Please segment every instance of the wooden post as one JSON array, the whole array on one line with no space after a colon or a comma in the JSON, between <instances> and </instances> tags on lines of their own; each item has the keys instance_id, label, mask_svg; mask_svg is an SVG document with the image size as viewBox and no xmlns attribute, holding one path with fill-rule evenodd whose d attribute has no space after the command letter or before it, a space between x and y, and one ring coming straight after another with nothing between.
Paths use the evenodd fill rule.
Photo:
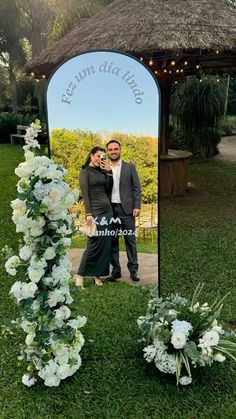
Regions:
<instances>
[{"instance_id":1,"label":"wooden post","mask_svg":"<svg viewBox=\"0 0 236 419\"><path fill-rule=\"evenodd\" d=\"M160 88L161 97L161 101L160 106L161 106L160 119L160 155L167 155L168 153L169 130L169 118L170 108L171 86L171 78L166 75L162 75L164 76L157 78Z\"/></svg>"}]
</instances>

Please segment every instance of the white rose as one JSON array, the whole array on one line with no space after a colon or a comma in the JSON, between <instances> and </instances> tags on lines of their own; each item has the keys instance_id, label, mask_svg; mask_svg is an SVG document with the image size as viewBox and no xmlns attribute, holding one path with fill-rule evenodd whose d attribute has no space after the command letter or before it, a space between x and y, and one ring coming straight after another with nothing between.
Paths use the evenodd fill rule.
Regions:
<instances>
[{"instance_id":1,"label":"white rose","mask_svg":"<svg viewBox=\"0 0 236 419\"><path fill-rule=\"evenodd\" d=\"M36 337L35 333L30 333L28 334L27 335L25 341L26 345L31 345L33 342L35 335Z\"/></svg>"},{"instance_id":2,"label":"white rose","mask_svg":"<svg viewBox=\"0 0 236 419\"><path fill-rule=\"evenodd\" d=\"M202 337L203 342L208 346L217 346L219 342L219 334L215 331L212 330L210 331L205 332L203 336Z\"/></svg>"},{"instance_id":3,"label":"white rose","mask_svg":"<svg viewBox=\"0 0 236 419\"><path fill-rule=\"evenodd\" d=\"M55 251L53 247L48 247L45 252L44 254L44 258L47 260L49 260L53 259L56 255Z\"/></svg>"},{"instance_id":4,"label":"white rose","mask_svg":"<svg viewBox=\"0 0 236 419\"><path fill-rule=\"evenodd\" d=\"M27 320L23 320L21 323L21 327L24 332L29 333L34 333L35 327L34 323L32 323Z\"/></svg>"},{"instance_id":5,"label":"white rose","mask_svg":"<svg viewBox=\"0 0 236 419\"><path fill-rule=\"evenodd\" d=\"M31 281L35 283L38 283L44 274L44 270L39 270L29 267L28 270L28 274Z\"/></svg>"},{"instance_id":6,"label":"white rose","mask_svg":"<svg viewBox=\"0 0 236 419\"><path fill-rule=\"evenodd\" d=\"M66 364L62 364L64 365L60 365L57 371L57 377L61 380L62 380L68 377L69 375L70 377L70 365Z\"/></svg>"},{"instance_id":7,"label":"white rose","mask_svg":"<svg viewBox=\"0 0 236 419\"><path fill-rule=\"evenodd\" d=\"M17 211L18 215L19 216L24 215L27 209L26 203L25 200L23 200L16 198L18 199L16 199L12 201L11 202L11 206L13 210Z\"/></svg>"},{"instance_id":8,"label":"white rose","mask_svg":"<svg viewBox=\"0 0 236 419\"><path fill-rule=\"evenodd\" d=\"M55 310L55 319L60 320L65 320L69 318L71 314L71 313L70 309L67 306L63 305L65 306L61 306L59 309Z\"/></svg>"},{"instance_id":9,"label":"white rose","mask_svg":"<svg viewBox=\"0 0 236 419\"><path fill-rule=\"evenodd\" d=\"M24 284L22 282L18 281L16 282L15 282L11 288L11 289L9 293L10 294L14 295L14 297L18 300L16 301L20 301L22 298L22 287Z\"/></svg>"},{"instance_id":10,"label":"white rose","mask_svg":"<svg viewBox=\"0 0 236 419\"><path fill-rule=\"evenodd\" d=\"M9 258L5 264L5 268L7 273L10 275L15 276L17 271L16 271L15 267L16 268L21 264L20 260L18 256L13 256Z\"/></svg>"},{"instance_id":11,"label":"white rose","mask_svg":"<svg viewBox=\"0 0 236 419\"><path fill-rule=\"evenodd\" d=\"M35 384L37 380L33 377L31 377L27 374L24 374L22 378L22 383L27 386L30 387Z\"/></svg>"},{"instance_id":12,"label":"white rose","mask_svg":"<svg viewBox=\"0 0 236 419\"><path fill-rule=\"evenodd\" d=\"M186 342L186 335L182 332L175 332L172 334L171 341L171 342L175 349L181 349L185 346Z\"/></svg>"},{"instance_id":13,"label":"white rose","mask_svg":"<svg viewBox=\"0 0 236 419\"><path fill-rule=\"evenodd\" d=\"M28 260L32 255L32 249L28 246L23 246L20 250L19 254L20 258L24 260Z\"/></svg>"},{"instance_id":14,"label":"white rose","mask_svg":"<svg viewBox=\"0 0 236 419\"><path fill-rule=\"evenodd\" d=\"M179 379L179 383L182 385L188 385L192 382L192 378L189 376L184 376Z\"/></svg>"},{"instance_id":15,"label":"white rose","mask_svg":"<svg viewBox=\"0 0 236 419\"><path fill-rule=\"evenodd\" d=\"M31 229L31 234L33 237L37 237L43 234L43 229L38 226L33 226Z\"/></svg>"},{"instance_id":16,"label":"white rose","mask_svg":"<svg viewBox=\"0 0 236 419\"><path fill-rule=\"evenodd\" d=\"M59 289L56 289L52 291L49 291L48 296L48 304L51 308L52 307L56 306L58 302L63 302L65 301L65 297L64 296L60 291Z\"/></svg>"},{"instance_id":17,"label":"white rose","mask_svg":"<svg viewBox=\"0 0 236 419\"><path fill-rule=\"evenodd\" d=\"M60 382L60 379L56 376L58 375L53 374L50 376L48 376L45 380L44 384L47 386L52 387L59 386Z\"/></svg>"},{"instance_id":18,"label":"white rose","mask_svg":"<svg viewBox=\"0 0 236 419\"><path fill-rule=\"evenodd\" d=\"M82 327L86 324L87 318L84 316L78 316L77 319L72 319L68 321L68 325L69 324L71 328L77 329Z\"/></svg>"},{"instance_id":19,"label":"white rose","mask_svg":"<svg viewBox=\"0 0 236 419\"><path fill-rule=\"evenodd\" d=\"M33 166L27 162L21 162L18 167L15 169L15 173L18 177L25 178L31 175L33 171Z\"/></svg>"},{"instance_id":20,"label":"white rose","mask_svg":"<svg viewBox=\"0 0 236 419\"><path fill-rule=\"evenodd\" d=\"M33 298L36 290L38 289L37 285L34 283L30 282L30 283L23 284L22 291L22 299Z\"/></svg>"},{"instance_id":21,"label":"white rose","mask_svg":"<svg viewBox=\"0 0 236 419\"><path fill-rule=\"evenodd\" d=\"M69 356L68 352L64 352L63 354L59 355L58 354L55 358L55 360L59 365L66 364L67 364L69 360Z\"/></svg>"},{"instance_id":22,"label":"white rose","mask_svg":"<svg viewBox=\"0 0 236 419\"><path fill-rule=\"evenodd\" d=\"M214 360L221 363L225 361L226 359L227 358L220 353L217 353L216 355L215 353Z\"/></svg>"},{"instance_id":23,"label":"white rose","mask_svg":"<svg viewBox=\"0 0 236 419\"><path fill-rule=\"evenodd\" d=\"M60 244L61 244L65 247L69 247L71 243L71 239L69 238L63 238L60 240Z\"/></svg>"}]
</instances>

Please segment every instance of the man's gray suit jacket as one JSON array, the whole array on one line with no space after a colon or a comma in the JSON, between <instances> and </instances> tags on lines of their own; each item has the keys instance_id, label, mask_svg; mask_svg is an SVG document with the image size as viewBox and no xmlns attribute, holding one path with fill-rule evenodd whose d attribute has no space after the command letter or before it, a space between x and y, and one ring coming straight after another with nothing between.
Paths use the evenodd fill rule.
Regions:
<instances>
[{"instance_id":1,"label":"man's gray suit jacket","mask_svg":"<svg viewBox=\"0 0 236 419\"><path fill-rule=\"evenodd\" d=\"M134 208L140 209L141 205L141 187L138 175L134 163L128 163L122 160L122 164L121 168L119 189L120 191L121 204L124 212L128 215L132 214Z\"/></svg>"}]
</instances>

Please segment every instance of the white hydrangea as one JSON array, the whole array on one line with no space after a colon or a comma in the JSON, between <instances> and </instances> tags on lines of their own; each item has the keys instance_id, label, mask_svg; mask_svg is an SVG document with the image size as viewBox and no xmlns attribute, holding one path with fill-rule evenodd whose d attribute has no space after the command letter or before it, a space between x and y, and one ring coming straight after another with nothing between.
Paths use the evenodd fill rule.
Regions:
<instances>
[{"instance_id":1,"label":"white hydrangea","mask_svg":"<svg viewBox=\"0 0 236 419\"><path fill-rule=\"evenodd\" d=\"M155 346L153 345L149 345L143 349L144 353L144 358L148 363L149 361L149 363L153 361L155 357L157 351Z\"/></svg>"},{"instance_id":2,"label":"white hydrangea","mask_svg":"<svg viewBox=\"0 0 236 419\"><path fill-rule=\"evenodd\" d=\"M189 322L185 321L180 321L176 319L177 320L172 321L171 326L171 330L172 334L176 332L182 332L187 338L190 332L193 328L191 324Z\"/></svg>"}]
</instances>

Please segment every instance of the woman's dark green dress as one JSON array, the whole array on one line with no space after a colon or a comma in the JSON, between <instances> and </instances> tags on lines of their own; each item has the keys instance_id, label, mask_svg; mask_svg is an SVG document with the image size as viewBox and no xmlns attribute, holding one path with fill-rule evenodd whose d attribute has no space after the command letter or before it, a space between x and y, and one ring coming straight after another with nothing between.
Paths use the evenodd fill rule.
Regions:
<instances>
[{"instance_id":1,"label":"woman's dark green dress","mask_svg":"<svg viewBox=\"0 0 236 419\"><path fill-rule=\"evenodd\" d=\"M79 181L86 214L92 214L98 224L96 229L101 232L102 235L88 238L87 248L85 250L82 257L78 271L78 274L82 276L105 276L109 275L109 268L111 257L111 243L112 237L109 233L112 229L112 225L110 221L113 216L113 213L110 199L113 183L112 171L107 172L98 168L91 166L86 166L80 173Z\"/></svg>"}]
</instances>

